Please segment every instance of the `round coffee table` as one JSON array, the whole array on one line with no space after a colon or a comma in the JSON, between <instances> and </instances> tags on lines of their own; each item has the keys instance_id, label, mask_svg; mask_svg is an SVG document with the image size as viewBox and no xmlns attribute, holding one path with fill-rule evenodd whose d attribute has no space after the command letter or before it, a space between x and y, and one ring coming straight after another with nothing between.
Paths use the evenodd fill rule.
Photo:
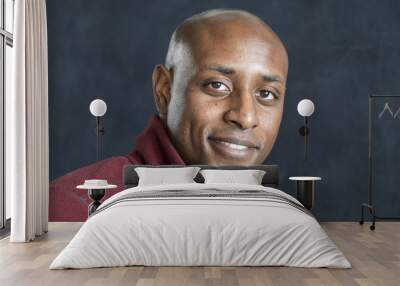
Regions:
<instances>
[{"instance_id":1,"label":"round coffee table","mask_svg":"<svg viewBox=\"0 0 400 286\"><path fill-rule=\"evenodd\" d=\"M314 197L315 181L317 181L321 180L321 177L305 176L295 176L293 177L289 177L289 180L297 182L297 186L296 197L304 206L305 207L310 210L313 208L314 204Z\"/></svg>"}]
</instances>

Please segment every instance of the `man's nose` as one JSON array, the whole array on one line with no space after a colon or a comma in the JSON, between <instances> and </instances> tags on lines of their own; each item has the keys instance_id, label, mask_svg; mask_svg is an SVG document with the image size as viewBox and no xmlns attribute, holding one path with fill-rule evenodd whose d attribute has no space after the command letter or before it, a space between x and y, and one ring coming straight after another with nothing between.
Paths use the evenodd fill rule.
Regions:
<instances>
[{"instance_id":1,"label":"man's nose","mask_svg":"<svg viewBox=\"0 0 400 286\"><path fill-rule=\"evenodd\" d=\"M241 129L249 129L257 127L259 123L257 114L255 98L251 93L247 92L241 92L236 94L231 94L231 101L229 110L225 114L225 119L228 123L233 124L237 126Z\"/></svg>"}]
</instances>

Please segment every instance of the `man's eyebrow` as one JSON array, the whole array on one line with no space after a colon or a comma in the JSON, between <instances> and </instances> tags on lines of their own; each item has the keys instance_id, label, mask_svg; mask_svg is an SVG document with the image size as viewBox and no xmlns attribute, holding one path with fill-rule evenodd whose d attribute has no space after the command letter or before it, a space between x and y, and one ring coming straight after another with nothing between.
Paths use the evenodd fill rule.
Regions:
<instances>
[{"instance_id":1,"label":"man's eyebrow","mask_svg":"<svg viewBox=\"0 0 400 286\"><path fill-rule=\"evenodd\" d=\"M222 73L222 74L231 75L235 73L235 70L232 68L226 66L220 65L208 65L204 67L206 68L204 69L216 71ZM264 81L269 82L279 82L284 83L284 82L283 78L279 75L272 74L268 75L269 74L264 74L261 76Z\"/></svg>"},{"instance_id":2,"label":"man's eyebrow","mask_svg":"<svg viewBox=\"0 0 400 286\"><path fill-rule=\"evenodd\" d=\"M204 67L206 68L204 69L212 70L228 75L234 74L235 72L236 71L232 68L226 66L218 65L208 65Z\"/></svg>"},{"instance_id":3,"label":"man's eyebrow","mask_svg":"<svg viewBox=\"0 0 400 286\"><path fill-rule=\"evenodd\" d=\"M274 74L268 75L264 75L266 74L262 75L262 79L267 82L279 82L283 83L284 81L282 77L278 75L272 75Z\"/></svg>"}]
</instances>

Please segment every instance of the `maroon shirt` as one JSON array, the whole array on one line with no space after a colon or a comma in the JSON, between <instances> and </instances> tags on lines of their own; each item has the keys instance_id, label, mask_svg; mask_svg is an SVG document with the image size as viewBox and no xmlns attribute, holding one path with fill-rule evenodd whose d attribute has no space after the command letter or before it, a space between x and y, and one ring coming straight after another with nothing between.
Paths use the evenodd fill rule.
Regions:
<instances>
[{"instance_id":1,"label":"maroon shirt","mask_svg":"<svg viewBox=\"0 0 400 286\"><path fill-rule=\"evenodd\" d=\"M174 164L184 164L183 160L177 152L169 138L166 131L163 126L160 119L157 115L153 115L150 119L144 131L135 138L135 148L133 152L125 156L116 157L112 157L78 169L56 179L50 183L49 202L49 221L86 221L88 214L88 206L92 201L87 195L87 190L77 190L76 186L84 183L85 179L107 179L108 183L118 185L118 188L107 191L103 200L118 192L122 191L122 170L124 165L131 164L165 165Z\"/></svg>"}]
</instances>

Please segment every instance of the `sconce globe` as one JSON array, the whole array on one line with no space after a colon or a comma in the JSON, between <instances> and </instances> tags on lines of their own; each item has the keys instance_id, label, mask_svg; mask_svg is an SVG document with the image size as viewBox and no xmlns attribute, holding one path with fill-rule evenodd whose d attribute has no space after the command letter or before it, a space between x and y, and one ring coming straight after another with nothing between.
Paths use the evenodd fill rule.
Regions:
<instances>
[{"instance_id":1,"label":"sconce globe","mask_svg":"<svg viewBox=\"0 0 400 286\"><path fill-rule=\"evenodd\" d=\"M107 110L107 106L106 104L103 100L99 99L95 99L90 103L90 107L89 108L92 115L96 117L101 117L105 114Z\"/></svg>"},{"instance_id":2,"label":"sconce globe","mask_svg":"<svg viewBox=\"0 0 400 286\"><path fill-rule=\"evenodd\" d=\"M300 115L304 117L308 117L312 115L314 112L315 108L314 104L311 100L307 99L304 99L300 101L297 106L297 110Z\"/></svg>"}]
</instances>

